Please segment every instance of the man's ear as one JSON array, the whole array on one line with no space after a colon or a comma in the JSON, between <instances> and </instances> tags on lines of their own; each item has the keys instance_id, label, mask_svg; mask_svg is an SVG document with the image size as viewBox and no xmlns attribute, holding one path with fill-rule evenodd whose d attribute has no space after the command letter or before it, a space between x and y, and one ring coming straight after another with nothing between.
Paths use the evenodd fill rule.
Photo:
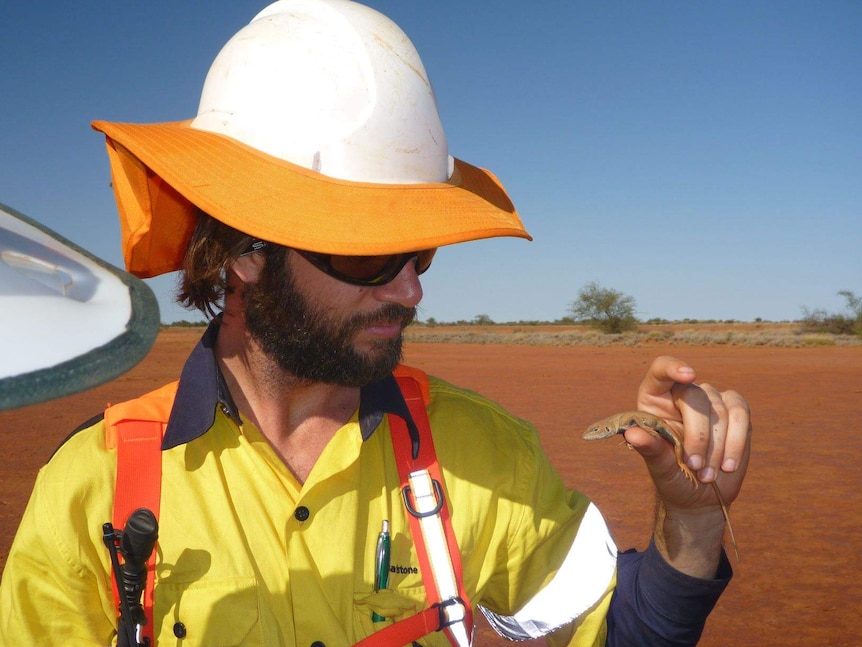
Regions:
<instances>
[{"instance_id":1,"label":"man's ear","mask_svg":"<svg viewBox=\"0 0 862 647\"><path fill-rule=\"evenodd\" d=\"M255 283L259 280L265 261L264 255L260 253L252 253L241 256L231 265L231 269L243 283Z\"/></svg>"}]
</instances>

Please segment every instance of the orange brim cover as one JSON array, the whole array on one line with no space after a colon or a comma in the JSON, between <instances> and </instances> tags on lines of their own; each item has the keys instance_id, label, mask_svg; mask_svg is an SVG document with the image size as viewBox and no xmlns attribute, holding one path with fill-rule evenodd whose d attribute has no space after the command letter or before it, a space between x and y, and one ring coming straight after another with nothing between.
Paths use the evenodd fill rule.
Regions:
<instances>
[{"instance_id":1,"label":"orange brim cover","mask_svg":"<svg viewBox=\"0 0 862 647\"><path fill-rule=\"evenodd\" d=\"M453 175L446 183L400 184L375 184L334 179L260 152L230 137L190 128L187 122L151 124L127 124L95 121L92 127L106 135L114 191L120 216L123 253L128 271L143 279L179 269L196 221L196 207L217 219L249 235L291 247L331 254L370 255L403 252L498 236L530 238L503 186L491 173L456 159Z\"/></svg>"}]
</instances>

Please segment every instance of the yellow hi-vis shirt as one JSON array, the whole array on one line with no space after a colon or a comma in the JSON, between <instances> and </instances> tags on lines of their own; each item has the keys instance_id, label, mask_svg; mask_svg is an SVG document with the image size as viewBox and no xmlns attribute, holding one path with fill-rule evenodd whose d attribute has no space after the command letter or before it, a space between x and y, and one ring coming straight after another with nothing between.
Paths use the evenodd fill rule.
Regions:
<instances>
[{"instance_id":1,"label":"yellow hi-vis shirt","mask_svg":"<svg viewBox=\"0 0 862 647\"><path fill-rule=\"evenodd\" d=\"M253 425L218 406L211 426L196 438L164 450L155 587L155 631L157 646L280 645L347 647L384 626L372 621L372 611L392 622L426 608L425 593L403 503L387 418L383 417L370 436L363 438L357 413L328 443L305 483L300 484ZM539 446L535 429L482 397L432 378L429 415L455 535L461 552L466 593L498 629L513 636L539 635L564 626L550 637L551 644L604 645L606 613L614 583L615 550L600 515L584 496L566 489ZM115 640L117 610L112 594L109 554L102 541L102 524L111 518L116 466L115 450L106 449L104 424L100 422L72 436L41 471L9 557L0 590L0 645L108 645ZM390 521L392 544L389 589L374 592L375 548L383 520ZM424 645L449 645L440 631L421 639Z\"/></svg>"}]
</instances>

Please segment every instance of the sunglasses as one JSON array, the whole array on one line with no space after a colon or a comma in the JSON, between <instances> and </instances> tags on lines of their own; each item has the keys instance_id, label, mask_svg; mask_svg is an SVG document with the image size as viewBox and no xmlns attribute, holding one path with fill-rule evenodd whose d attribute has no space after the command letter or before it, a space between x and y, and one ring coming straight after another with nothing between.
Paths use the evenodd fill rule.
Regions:
<instances>
[{"instance_id":1,"label":"sunglasses","mask_svg":"<svg viewBox=\"0 0 862 647\"><path fill-rule=\"evenodd\" d=\"M423 274L430 266L437 248L406 253L383 255L363 256L325 254L290 248L317 268L336 279L350 284L368 287L384 285L392 281L401 271L408 262L415 259L417 276ZM246 253L261 251L267 247L266 241L255 241Z\"/></svg>"}]
</instances>

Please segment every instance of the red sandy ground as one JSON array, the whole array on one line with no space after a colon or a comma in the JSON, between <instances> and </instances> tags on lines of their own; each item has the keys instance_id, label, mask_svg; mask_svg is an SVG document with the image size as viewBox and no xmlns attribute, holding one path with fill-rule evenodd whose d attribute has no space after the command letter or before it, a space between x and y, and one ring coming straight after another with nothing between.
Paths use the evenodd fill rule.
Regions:
<instances>
[{"instance_id":1,"label":"red sandy ground","mask_svg":"<svg viewBox=\"0 0 862 647\"><path fill-rule=\"evenodd\" d=\"M732 512L741 556L734 579L709 620L701 645L853 646L862 644L862 510L858 491L862 475L862 437L856 417L862 410L862 347L771 348L759 347L688 347L606 348L411 343L407 346L406 361L453 382L481 392L537 425L546 450L568 484L589 494L604 512L620 548L643 547L649 538L652 510L652 492L639 458L614 441L590 443L580 440L581 430L594 419L631 406L637 385L652 358L662 353L684 357L696 368L701 379L722 388L735 388L747 396L754 410L754 452L746 484ZM199 331L172 330L161 334L152 352L141 364L119 379L85 393L0 415L0 569L4 562L37 471L69 431L104 407L155 387L176 376ZM481 623L477 643L482 646L506 644Z\"/></svg>"}]
</instances>

